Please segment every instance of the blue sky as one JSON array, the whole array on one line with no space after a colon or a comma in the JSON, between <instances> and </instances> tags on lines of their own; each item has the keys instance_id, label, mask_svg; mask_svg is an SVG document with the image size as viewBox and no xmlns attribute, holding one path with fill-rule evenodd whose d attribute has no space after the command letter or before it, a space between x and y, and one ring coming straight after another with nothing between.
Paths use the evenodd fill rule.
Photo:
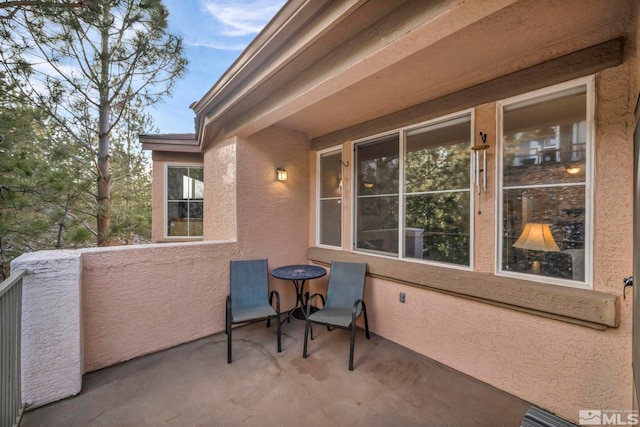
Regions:
<instances>
[{"instance_id":1,"label":"blue sky","mask_svg":"<svg viewBox=\"0 0 640 427\"><path fill-rule=\"evenodd\" d=\"M243 50L284 4L284 0L163 0L169 11L169 31L184 38L185 54L189 60L188 68L183 78L175 83L172 97L166 97L162 103L150 108L148 112L152 115L159 133L183 133L194 132L193 111L188 107L192 102L200 100L208 90L237 58Z\"/></svg>"}]
</instances>

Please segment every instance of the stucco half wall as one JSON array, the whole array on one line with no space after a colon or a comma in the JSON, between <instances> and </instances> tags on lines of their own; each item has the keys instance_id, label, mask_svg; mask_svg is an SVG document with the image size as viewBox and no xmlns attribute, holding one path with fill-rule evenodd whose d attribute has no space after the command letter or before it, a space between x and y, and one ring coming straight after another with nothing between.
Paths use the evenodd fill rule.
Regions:
<instances>
[{"instance_id":1,"label":"stucco half wall","mask_svg":"<svg viewBox=\"0 0 640 427\"><path fill-rule=\"evenodd\" d=\"M22 401L27 407L40 406L79 393L81 389L83 369L82 356L81 286L82 262L81 254L76 251L42 251L24 254L11 262L12 271L23 269L27 272L23 279L21 354Z\"/></svg>"}]
</instances>

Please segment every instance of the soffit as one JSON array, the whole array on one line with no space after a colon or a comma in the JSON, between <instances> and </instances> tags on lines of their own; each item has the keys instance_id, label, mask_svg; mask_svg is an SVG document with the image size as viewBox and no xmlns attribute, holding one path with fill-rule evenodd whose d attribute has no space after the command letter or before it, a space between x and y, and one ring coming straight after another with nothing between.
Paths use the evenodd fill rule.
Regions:
<instances>
[{"instance_id":1,"label":"soffit","mask_svg":"<svg viewBox=\"0 0 640 427\"><path fill-rule=\"evenodd\" d=\"M370 1L363 4L270 77L254 87L240 100L225 111L219 111L215 118L216 125L229 133L247 136L269 126L281 126L304 132L311 138L319 137L414 106L622 35L629 31L629 16L633 16L633 2L628 0L594 1L520 0L458 1L426 2L409 0L401 4L383 1Z\"/></svg>"}]
</instances>

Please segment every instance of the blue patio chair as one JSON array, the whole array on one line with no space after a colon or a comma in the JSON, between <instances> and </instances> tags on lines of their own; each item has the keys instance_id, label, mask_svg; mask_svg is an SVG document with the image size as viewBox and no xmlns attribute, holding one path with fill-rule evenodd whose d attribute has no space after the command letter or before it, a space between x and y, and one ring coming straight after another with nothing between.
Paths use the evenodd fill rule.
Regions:
<instances>
[{"instance_id":1,"label":"blue patio chair","mask_svg":"<svg viewBox=\"0 0 640 427\"><path fill-rule=\"evenodd\" d=\"M333 327L351 330L349 365L349 370L353 370L354 343L355 341L356 319L362 312L364 316L366 338L370 339L366 309L363 299L367 263L350 263L333 261L331 265L327 291L326 302L321 309L312 314L310 312L310 301L316 296L323 297L319 294L313 294L307 302L303 357L307 359L307 345L309 332L312 323L327 325L328 331Z\"/></svg>"},{"instance_id":2,"label":"blue patio chair","mask_svg":"<svg viewBox=\"0 0 640 427\"><path fill-rule=\"evenodd\" d=\"M230 262L230 293L226 300L226 320L225 331L227 335L228 363L232 363L232 326L236 324L246 324L276 318L277 340L277 351L281 352L280 303L278 291L272 291L269 295L268 284L268 270L267 259ZM276 299L276 310L272 306L274 295Z\"/></svg>"}]
</instances>

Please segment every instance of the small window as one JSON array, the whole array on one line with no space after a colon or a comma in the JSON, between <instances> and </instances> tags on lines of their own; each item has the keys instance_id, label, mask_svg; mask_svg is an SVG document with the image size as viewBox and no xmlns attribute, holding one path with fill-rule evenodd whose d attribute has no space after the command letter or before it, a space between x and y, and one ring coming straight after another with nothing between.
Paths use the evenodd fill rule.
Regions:
<instances>
[{"instance_id":1,"label":"small window","mask_svg":"<svg viewBox=\"0 0 640 427\"><path fill-rule=\"evenodd\" d=\"M502 139L501 226L502 230L500 268L502 272L526 274L552 283L585 286L588 282L588 255L591 251L589 193L591 136L590 127L590 81L582 80L581 84L571 86L565 85L505 102L502 106Z\"/></svg>"},{"instance_id":2,"label":"small window","mask_svg":"<svg viewBox=\"0 0 640 427\"><path fill-rule=\"evenodd\" d=\"M167 170L167 189L166 232L168 237L203 237L203 208L204 186L204 173L203 166L185 165L168 165Z\"/></svg>"},{"instance_id":3,"label":"small window","mask_svg":"<svg viewBox=\"0 0 640 427\"><path fill-rule=\"evenodd\" d=\"M317 239L318 244L330 246L341 247L342 233L342 191L343 187L342 174L342 149L337 150L333 149L328 151L319 153L318 162L318 181L319 186L318 190Z\"/></svg>"}]
</instances>

